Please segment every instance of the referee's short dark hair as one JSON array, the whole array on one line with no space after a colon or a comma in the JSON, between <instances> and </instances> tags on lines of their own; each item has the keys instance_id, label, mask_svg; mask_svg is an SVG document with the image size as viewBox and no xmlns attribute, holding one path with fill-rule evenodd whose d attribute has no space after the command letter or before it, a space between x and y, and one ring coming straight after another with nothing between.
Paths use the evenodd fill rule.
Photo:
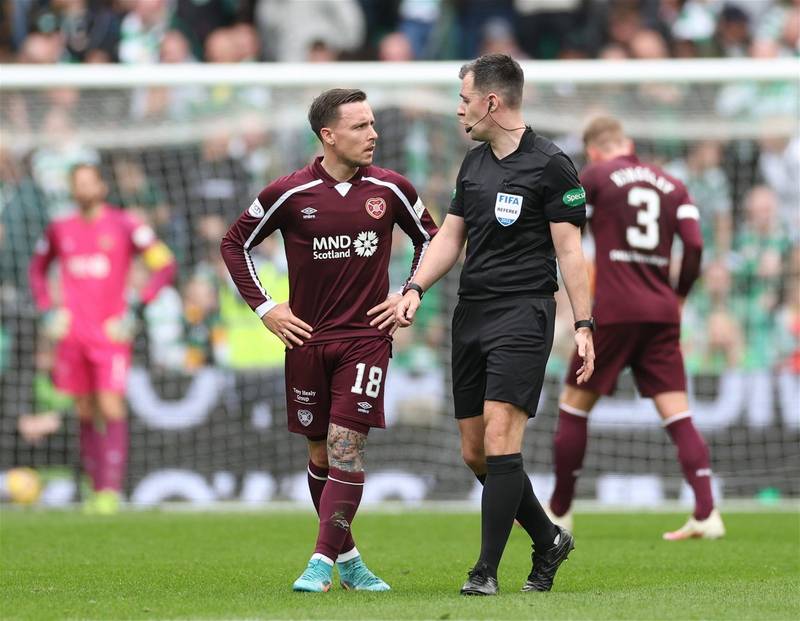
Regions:
<instances>
[{"instance_id":1,"label":"referee's short dark hair","mask_svg":"<svg viewBox=\"0 0 800 621\"><path fill-rule=\"evenodd\" d=\"M483 94L493 91L500 93L506 104L512 108L519 108L521 104L524 81L524 73L518 62L506 54L488 54L462 66L459 73L459 78L462 79L468 74L472 72L475 88Z\"/></svg>"},{"instance_id":2,"label":"referee's short dark hair","mask_svg":"<svg viewBox=\"0 0 800 621\"><path fill-rule=\"evenodd\" d=\"M321 129L328 126L339 117L339 106L350 103L365 101L367 97L365 93L359 89L355 89L334 88L325 91L315 98L309 109L308 115L308 119L312 129L321 141Z\"/></svg>"}]
</instances>

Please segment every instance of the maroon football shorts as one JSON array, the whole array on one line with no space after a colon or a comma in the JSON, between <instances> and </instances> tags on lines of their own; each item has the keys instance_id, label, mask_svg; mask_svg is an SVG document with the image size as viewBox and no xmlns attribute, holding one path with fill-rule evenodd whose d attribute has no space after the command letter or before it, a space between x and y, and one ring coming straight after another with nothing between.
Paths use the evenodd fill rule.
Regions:
<instances>
[{"instance_id":1,"label":"maroon football shorts","mask_svg":"<svg viewBox=\"0 0 800 621\"><path fill-rule=\"evenodd\" d=\"M323 437L327 435L330 422L365 433L372 427L384 428L384 388L388 363L391 353L391 342L382 338L363 338L298 347L286 351L285 364L288 428L292 432L311 437Z\"/></svg>"},{"instance_id":2,"label":"maroon football shorts","mask_svg":"<svg viewBox=\"0 0 800 621\"><path fill-rule=\"evenodd\" d=\"M610 395L614 393L619 375L625 367L630 366L639 392L643 397L653 397L662 393L687 390L683 358L680 348L680 324L660 323L625 323L598 326L593 338L596 358L594 372L588 382L578 386L575 375L583 362L575 352L566 379L567 384L604 395Z\"/></svg>"}]
</instances>

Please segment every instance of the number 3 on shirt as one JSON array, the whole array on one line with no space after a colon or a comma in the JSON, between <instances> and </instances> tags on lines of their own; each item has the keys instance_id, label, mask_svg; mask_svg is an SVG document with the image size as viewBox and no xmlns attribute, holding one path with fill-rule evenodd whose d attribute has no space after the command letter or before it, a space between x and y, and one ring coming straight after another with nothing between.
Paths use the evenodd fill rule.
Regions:
<instances>
[{"instance_id":1,"label":"number 3 on shirt","mask_svg":"<svg viewBox=\"0 0 800 621\"><path fill-rule=\"evenodd\" d=\"M370 367L369 371L368 380L365 388L362 385L366 369L366 363L356 363L357 374L355 382L351 389L351 393L359 394L366 393L366 395L373 398L378 397L383 376L383 372L381 368L376 366Z\"/></svg>"},{"instance_id":2,"label":"number 3 on shirt","mask_svg":"<svg viewBox=\"0 0 800 621\"><path fill-rule=\"evenodd\" d=\"M644 227L644 232L637 226L627 227L626 238L629 245L634 248L652 250L658 246L659 240L659 234L658 219L660 215L660 197L656 191L648 188L634 187L628 192L628 204L636 208L644 206L644 209L639 209L637 213L637 224Z\"/></svg>"}]
</instances>

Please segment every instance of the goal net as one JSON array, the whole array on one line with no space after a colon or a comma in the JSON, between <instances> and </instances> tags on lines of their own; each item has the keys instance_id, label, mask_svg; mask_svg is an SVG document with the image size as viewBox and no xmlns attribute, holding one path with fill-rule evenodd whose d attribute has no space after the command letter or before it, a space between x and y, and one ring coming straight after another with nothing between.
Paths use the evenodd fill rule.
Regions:
<instances>
[{"instance_id":1,"label":"goal net","mask_svg":"<svg viewBox=\"0 0 800 621\"><path fill-rule=\"evenodd\" d=\"M55 504L76 499L77 436L70 401L52 388L53 344L42 334L29 291L26 266L46 222L70 209L66 174L75 162L99 162L110 187L110 200L149 221L179 260L179 278L141 316L127 395L131 422L128 498L145 505L175 498L203 502L234 499L251 502L306 498L304 441L287 433L282 349L233 290L218 253L219 238L265 183L306 164L319 148L305 117L312 97L330 86L357 86L367 91L380 135L375 163L404 173L414 184L438 223L444 218L460 161L471 143L456 121L458 63L424 63L404 65L342 63L334 65L3 67L0 71L0 313L0 470L29 465L51 475L43 500ZM642 158L660 163L687 183L700 209L706 247L703 274L684 309L684 342L694 418L710 445L717 497L773 499L800 495L800 196L798 61L706 61L526 63L525 118L537 132L552 138L582 167L580 132L588 117L603 112L621 117ZM449 335L458 282L456 268L429 293L414 329L398 331L385 389L387 430L370 433L365 500L477 499L476 482L462 462L452 413ZM672 446L651 403L637 395L630 374L624 373L614 397L601 400L590 418L589 448L578 490L579 498L632 507L689 499ZM557 418L557 399L572 346L571 311L562 290L559 294L556 338L538 414L526 432L525 459L537 493L547 496L552 485L552 438ZM257 269L268 290L285 299L288 287L280 236L274 236L257 248ZM412 253L403 235L397 236L390 268L393 287L404 280ZM132 273L132 287L143 277L139 268Z\"/></svg>"}]
</instances>

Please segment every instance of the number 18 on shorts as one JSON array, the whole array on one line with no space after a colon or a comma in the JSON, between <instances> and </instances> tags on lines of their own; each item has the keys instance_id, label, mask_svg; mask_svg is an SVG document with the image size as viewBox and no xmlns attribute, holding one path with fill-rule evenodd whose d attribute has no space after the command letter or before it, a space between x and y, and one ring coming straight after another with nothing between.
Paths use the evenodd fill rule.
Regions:
<instances>
[{"instance_id":1,"label":"number 18 on shorts","mask_svg":"<svg viewBox=\"0 0 800 621\"><path fill-rule=\"evenodd\" d=\"M311 437L325 437L330 422L358 430L374 427L385 428L384 413L384 387L388 362L391 352L391 343L385 339L370 338L343 341L292 348L286 352L285 368L288 428L292 432Z\"/></svg>"}]
</instances>

